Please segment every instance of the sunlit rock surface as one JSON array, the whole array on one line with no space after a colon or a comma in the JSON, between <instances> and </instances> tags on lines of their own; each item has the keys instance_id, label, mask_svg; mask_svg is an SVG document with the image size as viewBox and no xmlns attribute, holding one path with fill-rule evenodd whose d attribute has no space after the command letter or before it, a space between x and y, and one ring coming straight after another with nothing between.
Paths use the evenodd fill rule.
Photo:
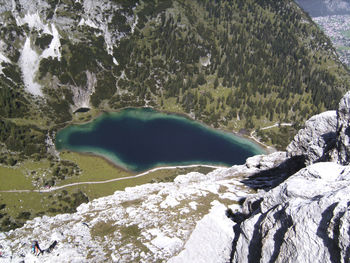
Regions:
<instances>
[{"instance_id":1,"label":"sunlit rock surface","mask_svg":"<svg viewBox=\"0 0 350 263\"><path fill-rule=\"evenodd\" d=\"M350 93L348 92L341 100L337 112L333 111L323 113L313 117L306 122L304 129L300 130L287 149L287 155L292 158L303 157L307 167L297 172L268 192L262 191L255 195L248 196L242 207L231 216L236 223L234 230L235 235L232 245L231 262L348 262L350 254L350 240L349 211L350 201L349 192L350 188L349 145Z\"/></svg>"},{"instance_id":2,"label":"sunlit rock surface","mask_svg":"<svg viewBox=\"0 0 350 263\"><path fill-rule=\"evenodd\" d=\"M350 163L350 125L349 127L350 121L350 92L349 92L341 99L337 113L338 122L337 127L337 131L338 135L337 142L338 160L340 164L347 165Z\"/></svg>"},{"instance_id":3,"label":"sunlit rock surface","mask_svg":"<svg viewBox=\"0 0 350 263\"><path fill-rule=\"evenodd\" d=\"M305 124L305 128L301 129L294 138L292 142L288 145L287 150L287 154L289 157L296 156L305 156L305 163L308 165L315 162L327 160L329 151L334 148L336 139L337 116L336 111L328 111L315 116L314 116L308 120Z\"/></svg>"},{"instance_id":4,"label":"sunlit rock surface","mask_svg":"<svg viewBox=\"0 0 350 263\"><path fill-rule=\"evenodd\" d=\"M238 224L235 238L233 262L337 262L346 262L349 258L350 246L349 225L350 221L349 212L350 198L348 194L350 189L350 168L334 163L325 162L314 164L302 170L271 191L248 197L243 206L243 212L247 214L249 218Z\"/></svg>"}]
</instances>

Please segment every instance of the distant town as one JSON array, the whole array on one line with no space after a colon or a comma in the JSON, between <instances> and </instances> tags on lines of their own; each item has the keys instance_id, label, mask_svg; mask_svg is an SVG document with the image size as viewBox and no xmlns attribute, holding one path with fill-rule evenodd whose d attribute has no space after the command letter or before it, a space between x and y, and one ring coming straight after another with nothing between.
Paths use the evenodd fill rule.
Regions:
<instances>
[{"instance_id":1,"label":"distant town","mask_svg":"<svg viewBox=\"0 0 350 263\"><path fill-rule=\"evenodd\" d=\"M313 17L313 19L330 38L332 40L333 44L336 49L340 59L343 63L350 67L350 15L330 15L332 16Z\"/></svg>"}]
</instances>

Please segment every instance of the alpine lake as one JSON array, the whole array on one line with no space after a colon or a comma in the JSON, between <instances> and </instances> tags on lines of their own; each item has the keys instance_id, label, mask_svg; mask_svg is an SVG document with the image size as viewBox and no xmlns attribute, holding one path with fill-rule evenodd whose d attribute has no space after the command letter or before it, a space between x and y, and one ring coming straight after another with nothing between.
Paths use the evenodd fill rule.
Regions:
<instances>
[{"instance_id":1,"label":"alpine lake","mask_svg":"<svg viewBox=\"0 0 350 263\"><path fill-rule=\"evenodd\" d=\"M200 123L178 115L159 112L149 108L129 108L118 112L104 113L89 123L78 125L71 125L59 131L56 137L56 149L60 151L65 150L102 156L121 168L134 172L139 172L162 166L168 166L202 164L224 166L231 166L237 164L243 164L248 157L264 153L263 148L249 140L227 132L213 129Z\"/></svg>"}]
</instances>

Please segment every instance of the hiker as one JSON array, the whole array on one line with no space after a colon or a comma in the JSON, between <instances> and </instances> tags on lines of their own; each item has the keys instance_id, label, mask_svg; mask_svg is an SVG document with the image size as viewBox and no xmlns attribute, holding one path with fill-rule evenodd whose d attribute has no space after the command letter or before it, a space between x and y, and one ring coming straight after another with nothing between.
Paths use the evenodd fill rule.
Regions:
<instances>
[{"instance_id":1,"label":"hiker","mask_svg":"<svg viewBox=\"0 0 350 263\"><path fill-rule=\"evenodd\" d=\"M38 241L34 240L36 241L33 241L32 246L32 253L36 255L36 256L40 256L38 255L43 254L43 252L40 248Z\"/></svg>"}]
</instances>

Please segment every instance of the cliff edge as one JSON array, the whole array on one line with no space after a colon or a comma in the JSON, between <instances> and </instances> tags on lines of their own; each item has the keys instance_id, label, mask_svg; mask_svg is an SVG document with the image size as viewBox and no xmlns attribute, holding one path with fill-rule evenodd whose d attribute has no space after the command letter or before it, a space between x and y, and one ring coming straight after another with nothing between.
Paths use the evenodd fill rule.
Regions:
<instances>
[{"instance_id":1,"label":"cliff edge","mask_svg":"<svg viewBox=\"0 0 350 263\"><path fill-rule=\"evenodd\" d=\"M235 222L231 262L348 262L350 255L350 219L349 214L350 198L348 194L350 189L350 169L348 165L350 161L349 147L350 91L340 100L338 111L331 111L320 114L309 119L287 148L287 156L290 158L301 157L306 167L291 176L276 187L266 192L262 191L248 197L239 211L231 216Z\"/></svg>"}]
</instances>

